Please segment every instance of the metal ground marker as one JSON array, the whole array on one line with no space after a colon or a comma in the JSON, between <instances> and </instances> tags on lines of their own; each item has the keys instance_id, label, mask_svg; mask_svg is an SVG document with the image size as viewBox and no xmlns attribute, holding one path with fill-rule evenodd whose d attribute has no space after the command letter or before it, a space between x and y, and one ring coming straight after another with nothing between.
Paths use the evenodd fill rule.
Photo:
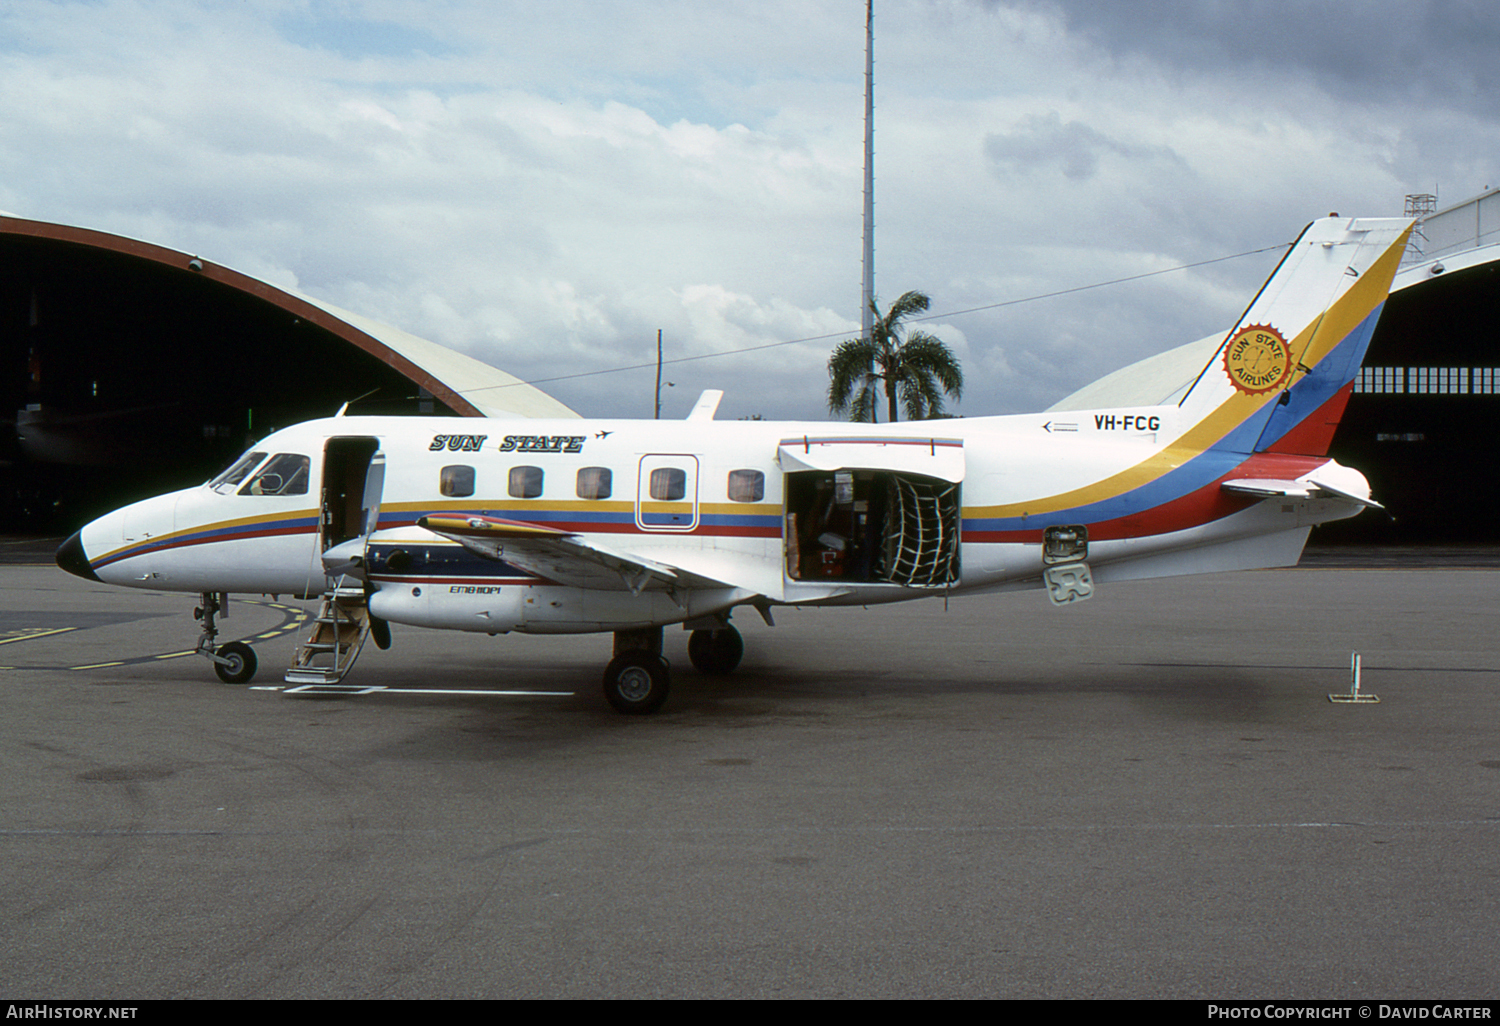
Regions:
<instances>
[{"instance_id":1,"label":"metal ground marker","mask_svg":"<svg viewBox=\"0 0 1500 1026\"><path fill-rule=\"evenodd\" d=\"M1351 684L1350 691L1346 694L1328 694L1329 702L1342 703L1377 703L1381 700L1376 695L1361 693L1361 658L1358 652L1353 652L1351 660Z\"/></svg>"}]
</instances>

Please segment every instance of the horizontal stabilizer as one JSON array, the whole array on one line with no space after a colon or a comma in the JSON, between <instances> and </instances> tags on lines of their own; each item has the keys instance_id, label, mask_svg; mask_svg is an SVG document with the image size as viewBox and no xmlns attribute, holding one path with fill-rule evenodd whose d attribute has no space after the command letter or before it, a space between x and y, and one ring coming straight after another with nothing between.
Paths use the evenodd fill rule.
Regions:
<instances>
[{"instance_id":1,"label":"horizontal stabilizer","mask_svg":"<svg viewBox=\"0 0 1500 1026\"><path fill-rule=\"evenodd\" d=\"M1347 490L1320 478L1311 478L1311 483L1316 486L1319 491L1356 503L1369 508L1384 509L1383 505L1375 501L1366 494L1362 496L1356 492Z\"/></svg>"},{"instance_id":2,"label":"horizontal stabilizer","mask_svg":"<svg viewBox=\"0 0 1500 1026\"><path fill-rule=\"evenodd\" d=\"M1313 497L1315 489L1308 481L1246 478L1228 481L1221 486L1226 491L1235 492L1264 497L1273 497L1282 496L1304 498Z\"/></svg>"},{"instance_id":3,"label":"horizontal stabilizer","mask_svg":"<svg viewBox=\"0 0 1500 1026\"><path fill-rule=\"evenodd\" d=\"M1367 487L1363 496L1358 490L1358 484L1352 481L1342 481L1336 484L1327 479L1336 475L1332 473L1320 476L1316 473L1295 479L1244 478L1227 481L1220 486L1226 491L1262 497L1320 498L1335 497L1369 508L1384 509L1382 505L1369 497ZM1348 469L1335 464L1328 464L1330 471L1344 471Z\"/></svg>"}]
</instances>

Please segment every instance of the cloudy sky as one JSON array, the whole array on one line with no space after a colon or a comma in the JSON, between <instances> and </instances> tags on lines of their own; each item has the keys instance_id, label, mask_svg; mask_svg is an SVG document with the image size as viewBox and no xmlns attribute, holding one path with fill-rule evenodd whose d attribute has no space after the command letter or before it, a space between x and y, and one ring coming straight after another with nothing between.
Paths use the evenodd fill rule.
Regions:
<instances>
[{"instance_id":1,"label":"cloudy sky","mask_svg":"<svg viewBox=\"0 0 1500 1026\"><path fill-rule=\"evenodd\" d=\"M401 327L512 371L587 414L651 415L652 369L658 328L670 360L663 415L683 416L702 387L727 389L721 416L824 418L827 352L859 327L864 0L210 0L7 0L0 8L0 211L111 231L188 251ZM957 350L968 378L960 412L970 416L1039 409L1109 370L1229 325L1303 223L1320 214L1400 215L1406 193L1437 192L1443 206L1500 184L1500 4L1478 0L876 0L876 288L885 301L914 288L932 296L930 329ZM1197 263L1129 283L1082 288Z\"/></svg>"}]
</instances>

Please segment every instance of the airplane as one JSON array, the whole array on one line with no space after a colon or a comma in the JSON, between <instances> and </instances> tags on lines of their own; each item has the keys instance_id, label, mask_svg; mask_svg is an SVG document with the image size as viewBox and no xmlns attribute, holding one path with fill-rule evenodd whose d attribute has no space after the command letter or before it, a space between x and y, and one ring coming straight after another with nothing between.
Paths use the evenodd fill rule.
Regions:
<instances>
[{"instance_id":1,"label":"airplane","mask_svg":"<svg viewBox=\"0 0 1500 1026\"><path fill-rule=\"evenodd\" d=\"M231 593L290 595L321 602L284 678L299 687L338 686L368 637L388 648L391 624L486 633L613 633L615 649L602 678L606 700L627 715L654 713L668 698L671 671L661 652L665 625L689 629L689 661L703 674L731 673L745 650L730 615L750 606L771 626L778 606L861 606L938 596L1043 588L1058 606L1084 601L1111 581L1296 564L1312 526L1378 507L1362 474L1326 456L1411 230L1410 220L1332 217L1306 227L1200 374L1154 406L885 424L713 420L721 392L707 391L685 421L561 420L334 416L275 431L209 482L123 507L85 525L58 548L57 565L79 577L126 587L197 593L198 648L227 683L247 683L256 671L256 652L243 642L217 643L218 623Z\"/></svg>"}]
</instances>

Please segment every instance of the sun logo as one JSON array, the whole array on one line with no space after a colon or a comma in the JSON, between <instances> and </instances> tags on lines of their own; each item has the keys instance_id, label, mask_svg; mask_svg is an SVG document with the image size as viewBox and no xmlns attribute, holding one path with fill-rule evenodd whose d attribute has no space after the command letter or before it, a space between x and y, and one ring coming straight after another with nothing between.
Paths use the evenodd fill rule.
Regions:
<instances>
[{"instance_id":1,"label":"sun logo","mask_svg":"<svg viewBox=\"0 0 1500 1026\"><path fill-rule=\"evenodd\" d=\"M1225 347L1223 360L1226 373L1237 390L1252 395L1267 393L1280 387L1290 376L1293 362L1289 344L1279 331L1269 325L1251 325L1236 332Z\"/></svg>"}]
</instances>

